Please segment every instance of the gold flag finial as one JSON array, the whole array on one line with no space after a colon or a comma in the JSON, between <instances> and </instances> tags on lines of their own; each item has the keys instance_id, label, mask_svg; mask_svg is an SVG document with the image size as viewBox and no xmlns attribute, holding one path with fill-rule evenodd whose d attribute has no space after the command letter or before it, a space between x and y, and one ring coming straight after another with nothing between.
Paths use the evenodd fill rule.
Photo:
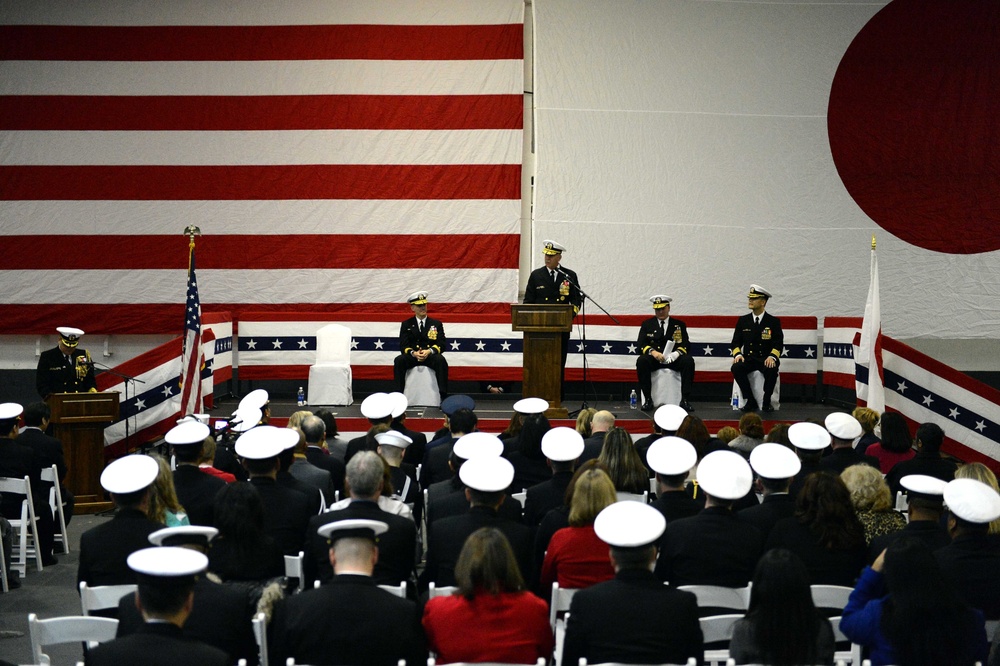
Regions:
<instances>
[{"instance_id":1,"label":"gold flag finial","mask_svg":"<svg viewBox=\"0 0 1000 666\"><path fill-rule=\"evenodd\" d=\"M185 228L183 234L189 237L189 248L193 249L195 244L195 237L201 235L201 231L199 227L195 225L190 225Z\"/></svg>"},{"instance_id":2,"label":"gold flag finial","mask_svg":"<svg viewBox=\"0 0 1000 666\"><path fill-rule=\"evenodd\" d=\"M872 234L871 247L872 251L876 250L876 238L874 234Z\"/></svg>"}]
</instances>

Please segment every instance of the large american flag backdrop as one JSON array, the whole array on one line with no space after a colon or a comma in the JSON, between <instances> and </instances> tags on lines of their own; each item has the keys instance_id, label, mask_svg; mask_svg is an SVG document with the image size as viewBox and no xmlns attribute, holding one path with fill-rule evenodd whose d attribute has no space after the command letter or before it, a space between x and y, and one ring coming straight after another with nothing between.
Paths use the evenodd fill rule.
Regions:
<instances>
[{"instance_id":1,"label":"large american flag backdrop","mask_svg":"<svg viewBox=\"0 0 1000 666\"><path fill-rule=\"evenodd\" d=\"M0 334L48 333L55 325L79 324L92 334L181 333L187 253L183 228L192 223L202 229L198 252L202 304L205 313L247 311L349 313L387 311L406 314L405 294L428 288L440 314L491 312L517 299L523 128L523 2L519 0L404 0L393 2L330 0L141 3L107 0L82 3L47 1L3 4L0 8L0 226L9 248L0 275Z\"/></svg>"}]
</instances>

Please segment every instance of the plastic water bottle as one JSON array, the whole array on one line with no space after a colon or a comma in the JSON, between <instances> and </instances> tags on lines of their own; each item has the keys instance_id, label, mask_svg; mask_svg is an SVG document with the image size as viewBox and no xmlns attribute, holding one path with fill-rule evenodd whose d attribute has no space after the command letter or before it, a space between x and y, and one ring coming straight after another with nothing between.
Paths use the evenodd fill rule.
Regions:
<instances>
[{"instance_id":1,"label":"plastic water bottle","mask_svg":"<svg viewBox=\"0 0 1000 666\"><path fill-rule=\"evenodd\" d=\"M739 394L734 390L732 398L732 407L734 410L739 409Z\"/></svg>"},{"instance_id":2,"label":"plastic water bottle","mask_svg":"<svg viewBox=\"0 0 1000 666\"><path fill-rule=\"evenodd\" d=\"M297 394L297 406L301 407L306 405L305 396L303 387L299 387Z\"/></svg>"},{"instance_id":3,"label":"plastic water bottle","mask_svg":"<svg viewBox=\"0 0 1000 666\"><path fill-rule=\"evenodd\" d=\"M629 403L630 409L634 410L637 409L638 401L637 394L634 389L630 392Z\"/></svg>"}]
</instances>

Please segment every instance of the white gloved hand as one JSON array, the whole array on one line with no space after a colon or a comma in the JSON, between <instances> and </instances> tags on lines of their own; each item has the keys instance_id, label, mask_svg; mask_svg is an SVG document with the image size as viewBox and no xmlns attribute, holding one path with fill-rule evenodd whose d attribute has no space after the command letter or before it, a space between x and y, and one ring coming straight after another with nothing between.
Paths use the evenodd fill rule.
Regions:
<instances>
[{"instance_id":1,"label":"white gloved hand","mask_svg":"<svg viewBox=\"0 0 1000 666\"><path fill-rule=\"evenodd\" d=\"M666 364L674 363L680 356L680 351L675 351L665 357Z\"/></svg>"}]
</instances>

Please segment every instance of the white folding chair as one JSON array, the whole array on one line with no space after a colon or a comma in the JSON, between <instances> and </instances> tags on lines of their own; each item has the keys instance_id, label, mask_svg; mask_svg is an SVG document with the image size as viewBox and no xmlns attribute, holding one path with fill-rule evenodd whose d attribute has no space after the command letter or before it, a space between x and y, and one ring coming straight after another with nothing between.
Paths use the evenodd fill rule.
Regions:
<instances>
[{"instance_id":1,"label":"white folding chair","mask_svg":"<svg viewBox=\"0 0 1000 666\"><path fill-rule=\"evenodd\" d=\"M397 585L379 585L380 588L400 598L405 599L406 597L407 589L406 582L404 581Z\"/></svg>"},{"instance_id":2,"label":"white folding chair","mask_svg":"<svg viewBox=\"0 0 1000 666\"><path fill-rule=\"evenodd\" d=\"M298 582L297 592L301 592L305 589L304 584L304 576L303 572L304 562L304 551L300 551L297 556L289 555L284 555L284 562L285 576L288 578L296 578Z\"/></svg>"},{"instance_id":3,"label":"white folding chair","mask_svg":"<svg viewBox=\"0 0 1000 666\"><path fill-rule=\"evenodd\" d=\"M617 492L617 501L633 501L640 502L645 504L648 503L649 491L645 491L640 493Z\"/></svg>"},{"instance_id":4,"label":"white folding chair","mask_svg":"<svg viewBox=\"0 0 1000 666\"><path fill-rule=\"evenodd\" d=\"M520 492L510 494L512 498L520 503L522 511L523 510L526 502L526 490L523 490Z\"/></svg>"},{"instance_id":5,"label":"white folding chair","mask_svg":"<svg viewBox=\"0 0 1000 666\"><path fill-rule=\"evenodd\" d=\"M266 615L263 613L259 613L252 619L254 636L258 646L259 654L259 662L260 666L269 666L268 652L266 630Z\"/></svg>"},{"instance_id":6,"label":"white folding chair","mask_svg":"<svg viewBox=\"0 0 1000 666\"><path fill-rule=\"evenodd\" d=\"M839 664L852 664L856 666L862 663L862 649L861 645L851 642L851 646L849 650L837 650L834 654L834 660ZM829 618L833 629L835 644L843 644L851 641L850 640L840 629L841 616L837 616Z\"/></svg>"},{"instance_id":7,"label":"white folding chair","mask_svg":"<svg viewBox=\"0 0 1000 666\"><path fill-rule=\"evenodd\" d=\"M54 463L51 467L42 469L40 477L41 481L45 482L52 483L49 494L49 504L54 517L58 517L58 524L59 530L54 536L54 541L61 543L63 548L62 553L70 553L70 548L62 496L58 475L57 467Z\"/></svg>"},{"instance_id":8,"label":"white folding chair","mask_svg":"<svg viewBox=\"0 0 1000 666\"><path fill-rule=\"evenodd\" d=\"M44 646L73 642L87 642L92 646L101 642L113 640L117 632L118 620L106 618L71 616L39 620L36 614L32 613L28 615L28 621L33 663L45 665L50 664L50 658L43 651Z\"/></svg>"},{"instance_id":9,"label":"white folding chair","mask_svg":"<svg viewBox=\"0 0 1000 666\"><path fill-rule=\"evenodd\" d=\"M90 616L92 612L112 608L117 609L122 596L135 593L138 585L130 584L99 586L89 587L86 582L80 582L79 587L83 616Z\"/></svg>"},{"instance_id":10,"label":"white folding chair","mask_svg":"<svg viewBox=\"0 0 1000 666\"><path fill-rule=\"evenodd\" d=\"M451 595L458 589L457 586L449 586L437 587L432 581L428 586L428 598L430 599L439 596L446 596Z\"/></svg>"},{"instance_id":11,"label":"white folding chair","mask_svg":"<svg viewBox=\"0 0 1000 666\"><path fill-rule=\"evenodd\" d=\"M749 603L750 587L733 588L710 585L688 585L678 587L679 590L691 592L696 596L699 608L716 608L743 612L747 610Z\"/></svg>"},{"instance_id":12,"label":"white folding chair","mask_svg":"<svg viewBox=\"0 0 1000 666\"><path fill-rule=\"evenodd\" d=\"M840 615L842 610L846 607L850 595L853 591L853 588L844 586L832 585L817 585L811 585L811 595L815 606L819 609L832 609L837 611L836 615Z\"/></svg>"},{"instance_id":13,"label":"white folding chair","mask_svg":"<svg viewBox=\"0 0 1000 666\"><path fill-rule=\"evenodd\" d=\"M4 593L9 592L9 583L7 573L6 558L2 547L0 547L0 585Z\"/></svg>"},{"instance_id":14,"label":"white folding chair","mask_svg":"<svg viewBox=\"0 0 1000 666\"><path fill-rule=\"evenodd\" d=\"M550 624L555 637L554 662L558 666L562 663L562 654L566 629L566 619L572 598L578 590L574 588L562 588L554 581L552 588L550 607Z\"/></svg>"},{"instance_id":15,"label":"white folding chair","mask_svg":"<svg viewBox=\"0 0 1000 666\"><path fill-rule=\"evenodd\" d=\"M22 501L20 518L15 519L7 518L15 530L14 547L12 551L13 562L10 568L18 570L22 578L26 577L28 555L33 553L36 563L37 570L42 571L43 567L41 550L38 545L38 531L36 515L31 497L30 478L26 475L23 479L0 477L0 492L25 496Z\"/></svg>"},{"instance_id":16,"label":"white folding chair","mask_svg":"<svg viewBox=\"0 0 1000 666\"><path fill-rule=\"evenodd\" d=\"M705 649L704 662L713 665L724 665L729 658L728 643L732 636L734 624L745 616L741 613L704 617L699 620L703 636L704 643L707 645L711 643L725 641L728 646L724 649Z\"/></svg>"},{"instance_id":17,"label":"white folding chair","mask_svg":"<svg viewBox=\"0 0 1000 666\"><path fill-rule=\"evenodd\" d=\"M317 515L324 513L327 506L325 496L321 488L319 491L320 497L320 502L319 509Z\"/></svg>"}]
</instances>

